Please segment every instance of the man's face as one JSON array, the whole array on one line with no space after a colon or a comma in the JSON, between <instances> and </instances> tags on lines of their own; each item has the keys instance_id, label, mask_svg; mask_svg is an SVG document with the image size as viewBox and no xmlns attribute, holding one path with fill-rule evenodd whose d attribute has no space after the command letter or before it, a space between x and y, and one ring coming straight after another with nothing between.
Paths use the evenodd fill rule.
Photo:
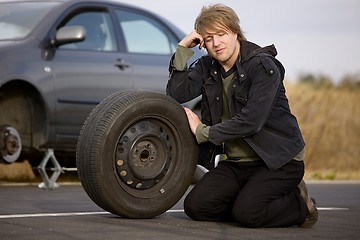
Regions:
<instances>
[{"instance_id":1,"label":"man's face","mask_svg":"<svg viewBox=\"0 0 360 240\"><path fill-rule=\"evenodd\" d=\"M215 30L206 30L202 36L204 39L205 45L209 55L213 57L221 63L225 69L227 65L231 68L235 62L239 53L240 45L236 34L228 30L223 29L219 28Z\"/></svg>"}]
</instances>

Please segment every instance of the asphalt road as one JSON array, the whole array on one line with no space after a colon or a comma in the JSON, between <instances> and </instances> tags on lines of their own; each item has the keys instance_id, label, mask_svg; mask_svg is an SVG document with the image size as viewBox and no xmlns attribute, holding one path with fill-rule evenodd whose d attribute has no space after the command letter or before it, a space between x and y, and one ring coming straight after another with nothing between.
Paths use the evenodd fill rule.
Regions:
<instances>
[{"instance_id":1,"label":"asphalt road","mask_svg":"<svg viewBox=\"0 0 360 240\"><path fill-rule=\"evenodd\" d=\"M0 240L44 239L51 240L63 239L110 240L155 239L159 240L176 239L217 239L221 240L232 239L332 239L343 240L360 239L360 182L308 182L309 193L317 200L317 204L320 211L320 217L318 222L312 229L304 229L296 227L265 229L249 229L240 227L233 223L195 222L189 218L183 213L182 203L183 199L167 212L155 218L142 220L126 219L107 213L92 202L88 197L80 185L62 185L54 190L43 190L33 186L0 186Z\"/></svg>"}]
</instances>

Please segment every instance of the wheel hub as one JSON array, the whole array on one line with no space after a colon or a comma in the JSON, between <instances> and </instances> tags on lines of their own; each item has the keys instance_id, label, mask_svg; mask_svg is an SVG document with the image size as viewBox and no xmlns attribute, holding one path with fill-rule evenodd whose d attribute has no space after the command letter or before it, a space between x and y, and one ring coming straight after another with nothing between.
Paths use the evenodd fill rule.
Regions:
<instances>
[{"instance_id":1,"label":"wheel hub","mask_svg":"<svg viewBox=\"0 0 360 240\"><path fill-rule=\"evenodd\" d=\"M19 134L16 129L10 126L6 125L2 125L1 127L0 125L0 152L1 150L0 158L9 163L11 163L17 160L21 152L22 147L21 144L21 139Z\"/></svg>"},{"instance_id":2,"label":"wheel hub","mask_svg":"<svg viewBox=\"0 0 360 240\"><path fill-rule=\"evenodd\" d=\"M128 186L135 189L147 189L152 187L163 179L167 172L171 161L171 143L168 131L165 128L160 121L154 120L146 120L134 124L124 132L118 143L116 155L116 168L118 175L123 182Z\"/></svg>"},{"instance_id":3,"label":"wheel hub","mask_svg":"<svg viewBox=\"0 0 360 240\"><path fill-rule=\"evenodd\" d=\"M164 166L164 161L157 156L164 149L159 149L159 144L161 148L161 142L154 136L148 136L144 139L140 139L135 145L129 163L134 175L140 179L145 180L153 179L160 174Z\"/></svg>"}]
</instances>

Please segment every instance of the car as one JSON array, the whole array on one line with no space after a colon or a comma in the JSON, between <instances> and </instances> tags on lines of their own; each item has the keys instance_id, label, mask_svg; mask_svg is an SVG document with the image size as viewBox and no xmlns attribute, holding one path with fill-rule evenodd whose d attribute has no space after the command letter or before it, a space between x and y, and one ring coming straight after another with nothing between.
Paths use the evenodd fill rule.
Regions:
<instances>
[{"instance_id":1,"label":"car","mask_svg":"<svg viewBox=\"0 0 360 240\"><path fill-rule=\"evenodd\" d=\"M50 149L60 154L67 153L75 154L77 140L83 123L93 108L109 95L125 89L144 89L164 93L168 78L168 63L178 44L185 34L173 24L156 14L140 8L118 2L87 0L37 0L33 1L0 1L0 68L0 160L11 163L24 156ZM187 104L193 109L200 105L198 99ZM195 48L195 54L190 62L204 54Z\"/></svg>"}]
</instances>

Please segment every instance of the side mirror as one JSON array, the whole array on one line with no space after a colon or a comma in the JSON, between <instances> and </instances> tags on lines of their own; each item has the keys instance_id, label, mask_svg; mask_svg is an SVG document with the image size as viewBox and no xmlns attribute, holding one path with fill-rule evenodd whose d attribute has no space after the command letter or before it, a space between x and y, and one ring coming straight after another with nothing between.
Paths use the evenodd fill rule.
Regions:
<instances>
[{"instance_id":1,"label":"side mirror","mask_svg":"<svg viewBox=\"0 0 360 240\"><path fill-rule=\"evenodd\" d=\"M86 31L84 27L82 26L66 26L57 30L55 40L54 45L58 46L69 43L74 43L83 41L86 37Z\"/></svg>"}]
</instances>

